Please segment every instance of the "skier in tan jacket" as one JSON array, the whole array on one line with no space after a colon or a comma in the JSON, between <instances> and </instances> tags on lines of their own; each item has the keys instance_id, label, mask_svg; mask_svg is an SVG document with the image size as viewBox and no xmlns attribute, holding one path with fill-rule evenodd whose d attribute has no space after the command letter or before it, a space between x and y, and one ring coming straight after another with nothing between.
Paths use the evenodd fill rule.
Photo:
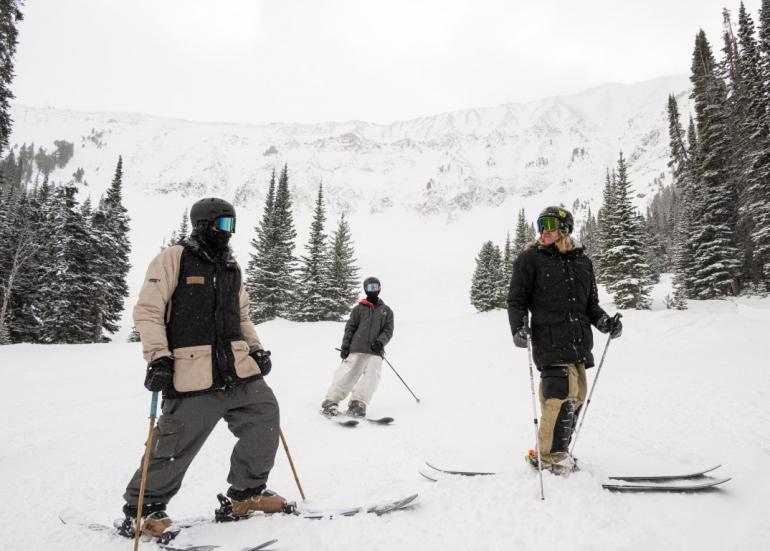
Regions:
<instances>
[{"instance_id":1,"label":"skier in tan jacket","mask_svg":"<svg viewBox=\"0 0 770 551\"><path fill-rule=\"evenodd\" d=\"M249 317L249 301L244 289L240 267L234 259L227 242L235 231L236 216L233 206L222 199L208 198L195 202L190 211L193 232L185 240L162 251L150 264L134 312L134 323L140 334L144 357L148 363L145 384L147 390L163 392L162 412L151 444L151 455L144 494L142 531L158 537L173 524L165 512L168 502L180 489L187 469L217 423L223 418L237 439L231 458L227 496L232 499L233 516L243 516L252 511L279 512L290 506L284 498L266 489L268 476L273 466L279 438L279 407L272 391L263 380L272 367L270 352L265 350ZM131 479L125 492L124 521L119 530L125 536L134 537L141 476L141 467Z\"/></svg>"}]
</instances>

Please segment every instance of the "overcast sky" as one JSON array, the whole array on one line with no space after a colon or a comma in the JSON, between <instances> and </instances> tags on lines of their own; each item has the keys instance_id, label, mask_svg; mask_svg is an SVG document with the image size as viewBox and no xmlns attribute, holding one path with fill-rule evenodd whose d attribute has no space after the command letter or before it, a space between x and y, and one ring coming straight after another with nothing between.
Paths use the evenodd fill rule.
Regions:
<instances>
[{"instance_id":1,"label":"overcast sky","mask_svg":"<svg viewBox=\"0 0 770 551\"><path fill-rule=\"evenodd\" d=\"M636 82L671 74L688 73L695 33L703 27L717 53L721 48L722 7L729 8L736 22L739 2L730 0L529 0L391 0L374 2L359 0L25 0L13 84L17 104L73 109L136 112L195 120L255 123L341 121L355 119L384 123L459 109L488 106L577 92L608 82ZM756 23L761 0L750 0L745 3Z\"/></svg>"}]
</instances>

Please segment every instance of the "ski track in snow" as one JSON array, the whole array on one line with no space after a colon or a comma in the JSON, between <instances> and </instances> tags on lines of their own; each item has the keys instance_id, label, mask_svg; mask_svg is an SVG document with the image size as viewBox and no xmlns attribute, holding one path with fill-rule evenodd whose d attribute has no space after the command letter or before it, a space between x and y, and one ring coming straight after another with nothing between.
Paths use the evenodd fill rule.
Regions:
<instances>
[{"instance_id":1,"label":"ski track in snow","mask_svg":"<svg viewBox=\"0 0 770 551\"><path fill-rule=\"evenodd\" d=\"M342 333L342 323L300 324L278 320L258 326L261 338L273 352L275 367L268 379L282 406L282 426L311 507L343 507L420 492L420 502L412 509L377 518L369 515L314 521L279 516L256 518L242 523L196 527L182 534L177 543L216 544L229 551L278 537L274 550L533 549L568 546L580 550L763 550L770 535L770 480L765 398L770 391L766 365L757 359L767 332L764 313L770 311L770 299L741 299L695 303L685 312L666 311L659 305L668 281L655 290L654 311L624 311L624 334L612 342L575 451L585 469L565 479L544 474L546 501L540 502L537 476L522 460L534 436L526 352L512 347L505 311L449 316L439 319L398 318L388 357L422 401L418 405L387 366L369 414L396 418L388 428L367 424L351 429L334 426L316 412L339 359L334 349ZM141 459L150 396L142 387L144 368L139 344L116 343L104 345L16 345L0 347L0 369L6 382L2 405L0 477L5 498L0 506L0 540L4 549L40 548L65 551L127 549L130 542L58 523L57 513L70 506L96 522L109 523L120 514L124 486ZM212 514L218 492L224 491L233 437L220 424L195 461L168 512L176 519ZM724 464L715 474L734 478L718 490L703 494L618 494L600 489L604 475L685 471L715 463ZM496 477L444 477L437 483L427 482L417 472L427 459L444 468L504 471ZM300 499L284 453L280 448L269 486L290 499ZM597 362L606 339L596 332ZM615 312L603 293L605 309Z\"/></svg>"}]
</instances>

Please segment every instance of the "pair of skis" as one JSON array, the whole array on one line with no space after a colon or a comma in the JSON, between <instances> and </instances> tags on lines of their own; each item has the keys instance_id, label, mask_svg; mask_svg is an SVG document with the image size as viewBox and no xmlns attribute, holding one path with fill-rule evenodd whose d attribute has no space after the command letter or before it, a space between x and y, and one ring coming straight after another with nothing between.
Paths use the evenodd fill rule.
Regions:
<instances>
[{"instance_id":1,"label":"pair of skis","mask_svg":"<svg viewBox=\"0 0 770 551\"><path fill-rule=\"evenodd\" d=\"M321 415L322 415L334 423L344 427L352 428L358 426L360 422L360 419L362 419L370 423L381 425L388 425L394 422L394 418L390 417L384 417L375 419L367 417L357 419L354 418L340 419L341 415L329 415L322 412Z\"/></svg>"},{"instance_id":2,"label":"pair of skis","mask_svg":"<svg viewBox=\"0 0 770 551\"><path fill-rule=\"evenodd\" d=\"M305 509L294 506L287 510L285 514L307 519L328 519L338 517L348 517L360 514L372 514L376 516L381 516L399 510L408 508L415 504L418 499L419 494L411 494L395 500L380 502L372 505L330 509ZM221 522L225 520L227 506L231 502L224 496L218 496L220 506L214 519L210 518L202 518L177 522L166 532L155 540L156 545L167 551L212 551L220 546L214 545L197 545L177 546L173 544L174 540L186 529L197 526ZM70 511L60 512L59 519L63 524L79 526L93 531L106 533L118 537L117 527L123 522L117 519L112 527L105 524L91 522ZM254 546L244 548L240 551L259 551L268 548L279 540L273 539ZM238 520L244 520L265 514L258 512L244 517L238 517ZM228 520L236 520L234 517Z\"/></svg>"},{"instance_id":3,"label":"pair of skis","mask_svg":"<svg viewBox=\"0 0 770 551\"><path fill-rule=\"evenodd\" d=\"M687 473L677 474L612 476L608 477L608 481L602 484L603 488L611 491L634 492L694 492L712 489L719 485L729 481L731 477L715 477L707 475L720 467L720 465L707 468ZM426 464L432 471L419 470L419 473L425 478L434 482L438 481L441 474L445 475L473 477L478 476L492 476L500 473L487 471L468 471L444 469L427 462Z\"/></svg>"}]
</instances>

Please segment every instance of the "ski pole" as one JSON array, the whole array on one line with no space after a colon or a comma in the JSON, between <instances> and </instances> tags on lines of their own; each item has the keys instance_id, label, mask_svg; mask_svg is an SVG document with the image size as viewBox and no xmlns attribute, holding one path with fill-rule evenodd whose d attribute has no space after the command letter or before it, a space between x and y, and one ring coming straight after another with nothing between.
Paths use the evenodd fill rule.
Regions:
<instances>
[{"instance_id":1,"label":"ski pole","mask_svg":"<svg viewBox=\"0 0 770 551\"><path fill-rule=\"evenodd\" d=\"M610 334L608 336L600 362L584 407L582 409L582 414L580 417L580 422L574 434L574 438L570 452L570 456L574 453L574 449L588 409L595 388L601 371L612 336L610 330ZM616 313L612 320L617 321L621 318L621 313Z\"/></svg>"},{"instance_id":2,"label":"ski pole","mask_svg":"<svg viewBox=\"0 0 770 551\"><path fill-rule=\"evenodd\" d=\"M279 434L281 441L289 462L294 478L303 501L307 501L299 480L294 463L291 456L285 437L282 430L279 425Z\"/></svg>"},{"instance_id":3,"label":"ski pole","mask_svg":"<svg viewBox=\"0 0 770 551\"><path fill-rule=\"evenodd\" d=\"M420 400L409 387L404 380L399 374L388 360L382 355L382 359L384 360L397 376L412 395L415 399L417 403L420 403Z\"/></svg>"},{"instance_id":4,"label":"ski pole","mask_svg":"<svg viewBox=\"0 0 770 551\"><path fill-rule=\"evenodd\" d=\"M543 478L542 471L541 452L539 442L539 430L537 410L535 394L535 390L532 355L532 348L530 330L528 326L528 319L526 314L523 319L527 334L527 342L528 360L530 381L533 410L533 419L535 431L535 437L538 465L541 500L545 500L544 493Z\"/></svg>"},{"instance_id":5,"label":"ski pole","mask_svg":"<svg viewBox=\"0 0 770 551\"><path fill-rule=\"evenodd\" d=\"M158 391L153 391L151 399L149 430L143 462L142 472L137 507L137 511L135 531L134 551L138 549L141 532L141 523L145 486L147 476L152 445L152 441L155 425L155 421L157 413Z\"/></svg>"},{"instance_id":6,"label":"ski pole","mask_svg":"<svg viewBox=\"0 0 770 551\"><path fill-rule=\"evenodd\" d=\"M419 404L420 400L414 393L404 380L395 369L389 361L385 358L384 354L380 355L380 356L388 365L393 371L407 389L412 395ZM338 351L342 351L339 347L334 349Z\"/></svg>"}]
</instances>

